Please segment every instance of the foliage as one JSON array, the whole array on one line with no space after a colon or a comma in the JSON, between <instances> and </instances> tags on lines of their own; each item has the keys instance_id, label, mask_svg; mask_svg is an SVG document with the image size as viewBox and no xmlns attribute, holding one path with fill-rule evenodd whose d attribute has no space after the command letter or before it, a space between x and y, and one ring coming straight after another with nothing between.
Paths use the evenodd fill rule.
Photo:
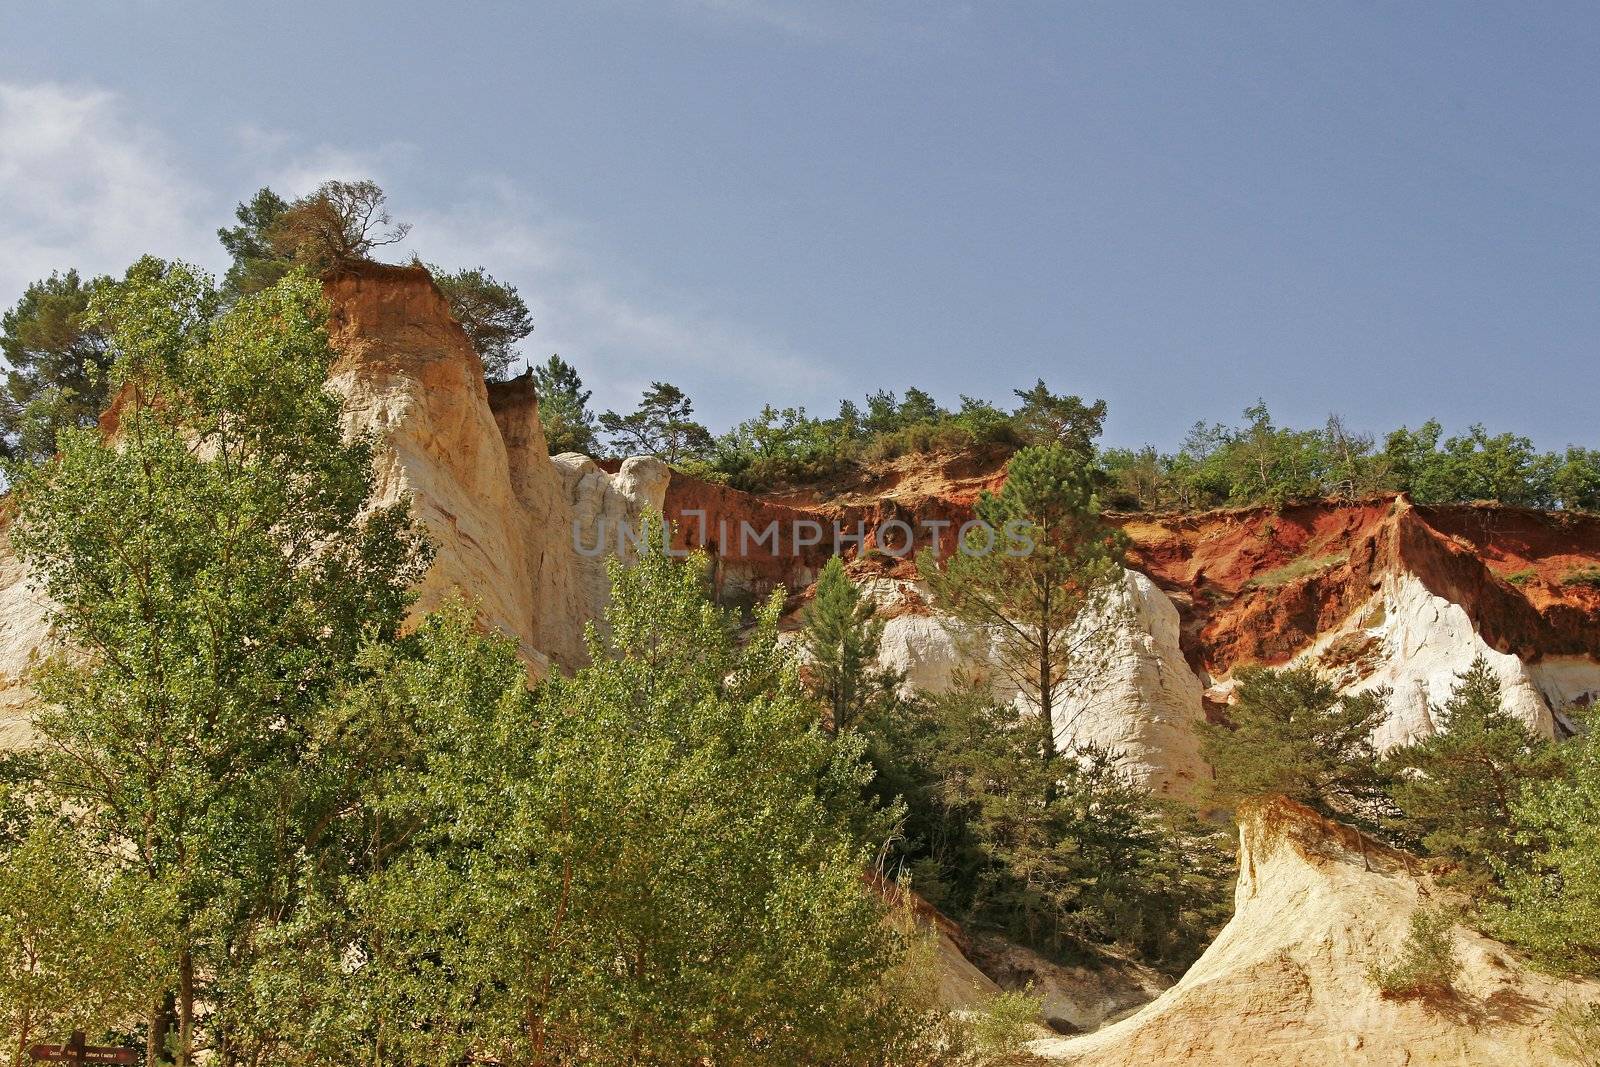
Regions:
<instances>
[{"instance_id":1,"label":"foliage","mask_svg":"<svg viewBox=\"0 0 1600 1067\"><path fill-rule=\"evenodd\" d=\"M329 179L308 194L288 203L266 186L236 208L237 227L219 229L218 238L233 259L224 282L224 293L231 298L258 292L274 285L297 266L317 275L369 258L374 249L403 241L409 230L409 224L394 224L384 207L386 198L381 188L370 180L346 181Z\"/></svg>"},{"instance_id":2,"label":"foliage","mask_svg":"<svg viewBox=\"0 0 1600 1067\"><path fill-rule=\"evenodd\" d=\"M1375 964L1368 967L1368 978L1385 997L1401 999L1448 994L1460 969L1452 935L1454 917L1447 909L1421 907L1412 913L1407 937L1401 944L1398 956L1387 965Z\"/></svg>"},{"instance_id":3,"label":"foliage","mask_svg":"<svg viewBox=\"0 0 1600 1067\"><path fill-rule=\"evenodd\" d=\"M1202 754L1214 770L1213 795L1218 802L1231 806L1248 797L1281 794L1329 815L1371 826L1386 806L1386 791L1370 734L1385 716L1386 690L1341 696L1335 686L1310 665L1277 669L1249 666L1237 669L1236 701L1227 708L1228 723L1202 725Z\"/></svg>"},{"instance_id":4,"label":"foliage","mask_svg":"<svg viewBox=\"0 0 1600 1067\"><path fill-rule=\"evenodd\" d=\"M1092 463L1086 454L1055 444L1025 448L1012 458L1005 483L999 494L984 493L975 506L976 517L988 526L970 531L960 550L941 566L929 550L919 557L919 567L944 611L992 646L991 658L1000 674L1036 708L1038 750L1048 763L1056 754L1056 708L1069 682L1084 680L1103 654L1108 626L1076 627L1079 618L1109 612L1121 580L1119 536L1100 522Z\"/></svg>"},{"instance_id":5,"label":"foliage","mask_svg":"<svg viewBox=\"0 0 1600 1067\"><path fill-rule=\"evenodd\" d=\"M1304 577L1317 574L1344 563L1348 560L1348 553L1341 552L1320 557L1302 556L1282 566L1255 576L1246 583L1248 588L1277 588Z\"/></svg>"},{"instance_id":6,"label":"foliage","mask_svg":"<svg viewBox=\"0 0 1600 1067\"><path fill-rule=\"evenodd\" d=\"M1600 589L1600 567L1590 565L1574 569L1562 577L1562 584L1568 586L1586 586Z\"/></svg>"},{"instance_id":7,"label":"foliage","mask_svg":"<svg viewBox=\"0 0 1600 1067\"><path fill-rule=\"evenodd\" d=\"M1554 1047L1557 1054L1581 1067L1600 1067L1600 1002L1585 1003L1570 1001L1561 1005L1552 1016L1552 1027L1555 1037Z\"/></svg>"},{"instance_id":8,"label":"foliage","mask_svg":"<svg viewBox=\"0 0 1600 1067\"><path fill-rule=\"evenodd\" d=\"M1399 484L1421 504L1476 500L1495 500L1509 504L1538 507L1553 504L1552 482L1555 472L1555 457L1539 455L1528 438L1508 433L1490 436L1481 425L1472 425L1466 434L1447 438L1440 444L1442 426L1432 419L1414 432L1404 427L1388 435L1384 452L1392 461Z\"/></svg>"},{"instance_id":9,"label":"foliage","mask_svg":"<svg viewBox=\"0 0 1600 1067\"><path fill-rule=\"evenodd\" d=\"M1571 447L1561 454L1537 452L1527 438L1511 434L1492 435L1476 424L1464 434L1446 437L1441 424L1431 419L1416 430L1403 427L1388 434L1380 450L1369 435L1351 433L1336 414L1319 430L1299 430L1277 426L1263 402L1246 409L1243 426L1196 424L1177 453L1164 454L1153 448L1108 450L1101 456L1111 487L1108 498L1115 507L1148 510L1186 510L1227 505L1284 504L1297 499L1326 498L1353 499L1385 492L1408 492L1419 504L1491 500L1522 506L1594 510L1600 507L1600 451Z\"/></svg>"},{"instance_id":10,"label":"foliage","mask_svg":"<svg viewBox=\"0 0 1600 1067\"><path fill-rule=\"evenodd\" d=\"M612 447L626 455L654 455L673 465L704 456L712 446L712 437L705 427L692 419L693 403L683 391L667 382L653 382L643 395L639 407L632 413L624 416L608 410L599 416L600 427L612 438Z\"/></svg>"},{"instance_id":11,"label":"foliage","mask_svg":"<svg viewBox=\"0 0 1600 1067\"><path fill-rule=\"evenodd\" d=\"M90 299L115 283L107 276L83 281L74 269L30 284L16 305L0 318L0 352L9 366L0 393L0 451L8 458L34 463L56 453L58 435L63 429L93 427L106 404L111 357L105 329L89 317Z\"/></svg>"},{"instance_id":12,"label":"foliage","mask_svg":"<svg viewBox=\"0 0 1600 1067\"><path fill-rule=\"evenodd\" d=\"M1079 396L1056 396L1049 391L1043 380L1039 379L1031 390L1014 390L1014 395L1022 401L1015 415L1019 433L1029 443L1035 445L1058 444L1069 450L1092 455L1095 440L1102 434L1107 409L1104 400L1097 400L1086 406Z\"/></svg>"},{"instance_id":13,"label":"foliage","mask_svg":"<svg viewBox=\"0 0 1600 1067\"><path fill-rule=\"evenodd\" d=\"M920 885L958 913L1056 956L1115 941L1160 961L1185 963L1197 954L1223 919L1231 864L1215 831L1166 808L1128 780L1114 754L1094 747L1075 747L1042 761L1036 731L1018 720L1015 708L999 705L975 679L908 711L929 717L926 746L896 753L898 760L915 762L898 774L918 773L930 783L931 798L921 791L911 793L910 859L930 861L919 867ZM931 799L938 808L934 819L916 810Z\"/></svg>"},{"instance_id":14,"label":"foliage","mask_svg":"<svg viewBox=\"0 0 1600 1067\"><path fill-rule=\"evenodd\" d=\"M483 364L486 377L495 381L507 377L516 353L516 344L533 331L533 324L528 308L515 287L497 280L482 267L465 268L449 274L431 263L427 268L449 303L453 317L462 326Z\"/></svg>"},{"instance_id":15,"label":"foliage","mask_svg":"<svg viewBox=\"0 0 1600 1067\"><path fill-rule=\"evenodd\" d=\"M34 681L46 705L33 722L43 741L25 788L42 811L69 812L118 878L160 887L162 907L141 911L136 921L172 953L161 983L173 1006L148 1020L152 1044L187 1065L204 1045L228 1060L230 989L248 979L272 930L306 893L305 878L323 859L351 782L350 754L317 743L329 699L356 672L363 643L394 636L422 558L403 507L366 510L373 487L371 446L342 439L338 399L324 388L330 358L319 286L299 273L218 315L219 295L195 269L145 259L92 307L96 320L112 324L113 380L126 388L114 441L83 429L64 432L59 461L27 471L18 483L12 543L55 604L54 629L80 656L54 658Z\"/></svg>"},{"instance_id":16,"label":"foliage","mask_svg":"<svg viewBox=\"0 0 1600 1067\"><path fill-rule=\"evenodd\" d=\"M975 1014L970 1024L972 1040L980 1057L994 1060L1018 1054L1032 1037L1041 1016L1043 997L1030 989L1002 992L990 997Z\"/></svg>"},{"instance_id":17,"label":"foliage","mask_svg":"<svg viewBox=\"0 0 1600 1067\"><path fill-rule=\"evenodd\" d=\"M146 1011L156 995L155 975L164 961L143 927L141 916L159 909L159 901L135 897L141 891L152 897L156 889L111 877L93 851L94 843L77 834L68 822L45 816L12 840L0 840L0 1062L19 1067L27 1061L25 1050L34 1044L58 1039L76 1029L101 1035Z\"/></svg>"},{"instance_id":18,"label":"foliage","mask_svg":"<svg viewBox=\"0 0 1600 1067\"><path fill-rule=\"evenodd\" d=\"M892 814L863 806L859 741L827 739L776 632L780 598L765 605L747 642L736 641L733 618L705 600L705 559L679 561L654 552L629 569L614 566L606 629L589 632L590 666L526 695L510 644L484 649L463 618L434 624L419 664L404 667L397 701L429 745L413 773L399 776L393 808L422 812L411 844L370 887L370 923L385 939L366 999L383 1039L417 1062L452 1062L469 1051L503 1062L668 1063L898 1062L895 1053L930 1024L924 1005L909 1004L886 983L906 950L904 938L860 875L890 831Z\"/></svg>"},{"instance_id":19,"label":"foliage","mask_svg":"<svg viewBox=\"0 0 1600 1067\"><path fill-rule=\"evenodd\" d=\"M258 292L275 284L293 267L292 261L275 250L269 236L290 205L269 187L262 187L249 201L238 204L235 211L238 226L221 228L216 232L220 242L231 257L231 264L224 277L222 291L233 298Z\"/></svg>"},{"instance_id":20,"label":"foliage","mask_svg":"<svg viewBox=\"0 0 1600 1067\"><path fill-rule=\"evenodd\" d=\"M782 483L814 480L825 477L843 468L850 453L848 437L838 428L808 417L804 408L787 408L780 410L767 406L758 415L741 423L716 439L710 459L711 468L737 488L756 490Z\"/></svg>"},{"instance_id":21,"label":"foliage","mask_svg":"<svg viewBox=\"0 0 1600 1067\"><path fill-rule=\"evenodd\" d=\"M594 416L587 406L592 392L585 389L575 367L553 354L547 362L532 368L541 421L550 454L557 455L568 451L594 456L600 453Z\"/></svg>"},{"instance_id":22,"label":"foliage","mask_svg":"<svg viewBox=\"0 0 1600 1067\"><path fill-rule=\"evenodd\" d=\"M884 623L876 618L875 604L864 598L846 575L841 557L831 557L819 576L811 603L807 607L800 643L809 658L807 665L811 688L827 708L827 724L833 732L855 728L872 711L893 700L901 682L900 676L876 667Z\"/></svg>"},{"instance_id":23,"label":"foliage","mask_svg":"<svg viewBox=\"0 0 1600 1067\"><path fill-rule=\"evenodd\" d=\"M1446 857L1459 866L1454 879L1480 891L1492 885L1494 866L1516 862L1522 851L1516 840L1521 829L1516 810L1524 790L1531 784L1548 780L1559 774L1560 762L1553 743L1539 737L1504 707L1499 680L1481 656L1460 676L1448 702L1431 710L1438 732L1388 753L1384 767L1393 781L1392 796L1401 813L1400 829L1419 841L1431 855Z\"/></svg>"},{"instance_id":24,"label":"foliage","mask_svg":"<svg viewBox=\"0 0 1600 1067\"><path fill-rule=\"evenodd\" d=\"M1488 912L1498 935L1522 943L1542 966L1555 970L1588 975L1600 975L1600 740L1590 723L1587 731L1557 747L1564 771L1561 776L1529 785L1512 808L1519 829L1516 842L1523 852L1498 868L1504 884L1504 900Z\"/></svg>"},{"instance_id":25,"label":"foliage","mask_svg":"<svg viewBox=\"0 0 1600 1067\"><path fill-rule=\"evenodd\" d=\"M380 187L370 180L330 180L322 182L315 191L292 202L264 233L274 254L319 274L370 258L373 249L402 241L409 232L409 223L394 224L384 205L387 198Z\"/></svg>"}]
</instances>

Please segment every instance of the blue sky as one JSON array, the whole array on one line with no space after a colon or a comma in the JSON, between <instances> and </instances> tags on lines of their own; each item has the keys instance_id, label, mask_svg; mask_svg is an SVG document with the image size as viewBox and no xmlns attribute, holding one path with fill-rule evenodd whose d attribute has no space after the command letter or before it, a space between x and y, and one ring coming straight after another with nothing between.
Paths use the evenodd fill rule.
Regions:
<instances>
[{"instance_id":1,"label":"blue sky","mask_svg":"<svg viewBox=\"0 0 1600 1067\"><path fill-rule=\"evenodd\" d=\"M324 177L376 177L414 229L406 249L447 266L480 264L523 289L539 325L523 349L539 359L555 350L580 367L602 406L626 406L651 378L684 386L716 429L770 401L831 413L841 396L917 384L952 403L960 392L1000 401L1034 380L1109 401L1111 443L1175 445L1195 419L1232 420L1259 395L1288 424L1318 423L1332 410L1370 431L1433 417L1528 433L1543 447L1599 443L1596 341L1600 327L1600 10L1588 5L995 3L690 0L427 4L81 0L6 5L0 12L0 303L55 266L118 271L141 250L223 266L212 232L260 184L299 194Z\"/></svg>"}]
</instances>

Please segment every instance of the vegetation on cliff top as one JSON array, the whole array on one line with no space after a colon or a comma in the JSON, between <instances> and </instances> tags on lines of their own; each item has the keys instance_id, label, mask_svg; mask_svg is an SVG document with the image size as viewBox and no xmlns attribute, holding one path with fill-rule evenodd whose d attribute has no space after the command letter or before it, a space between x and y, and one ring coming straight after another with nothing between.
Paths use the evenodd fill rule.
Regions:
<instances>
[{"instance_id":1,"label":"vegetation on cliff top","mask_svg":"<svg viewBox=\"0 0 1600 1067\"><path fill-rule=\"evenodd\" d=\"M1196 423L1177 452L1164 453L1153 447L1097 450L1099 489L1109 508L1178 510L1403 491L1422 503L1488 500L1533 507L1600 510L1600 450L1574 446L1559 453L1539 453L1526 437L1474 427L1451 436L1434 420L1376 437L1351 432L1337 415L1320 428L1282 428L1260 401L1246 408L1242 425ZM1012 393L1019 403L1010 410L966 395L951 409L920 388L872 392L861 404L846 399L832 418L813 417L800 407L767 407L718 436L693 418L693 400L670 382L653 382L634 411L593 413L576 368L554 356L536 371L542 414L555 451L652 453L697 474L751 490L818 480L862 464L914 453L992 448L1004 452L1053 441L1087 452L1100 437L1106 404L1051 392L1042 380ZM53 453L58 429L91 424L108 398L103 336L83 323L90 293L112 279L82 280L68 269L33 284L0 324L0 347L10 367L0 394L0 443L8 456L36 460ZM235 225L217 232L232 261L222 286L228 300L262 290L298 266L317 273L343 268L405 238L410 227L391 220L382 189L371 181L330 180L291 202L265 187L237 208ZM509 376L534 322L519 291L479 266L450 271L429 268L492 378Z\"/></svg>"}]
</instances>

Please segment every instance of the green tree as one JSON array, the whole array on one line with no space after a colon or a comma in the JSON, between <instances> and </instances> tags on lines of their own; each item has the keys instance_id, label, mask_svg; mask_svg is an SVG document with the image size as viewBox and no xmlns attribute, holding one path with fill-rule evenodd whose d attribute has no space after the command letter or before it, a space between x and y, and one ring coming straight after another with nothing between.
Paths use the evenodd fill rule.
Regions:
<instances>
[{"instance_id":1,"label":"green tree","mask_svg":"<svg viewBox=\"0 0 1600 1067\"><path fill-rule=\"evenodd\" d=\"M1453 936L1454 916L1445 908L1419 908L1410 917L1408 934L1394 960L1387 965L1373 964L1368 967L1368 979L1387 997L1401 999L1449 994L1462 965L1455 949Z\"/></svg>"},{"instance_id":2,"label":"green tree","mask_svg":"<svg viewBox=\"0 0 1600 1067\"><path fill-rule=\"evenodd\" d=\"M982 925L997 927L1046 953L1055 954L1117 942L1153 960L1181 965L1194 958L1226 916L1225 901L1232 870L1227 851L1216 830L1168 810L1128 779L1114 754L1095 747L1077 747L1048 762L1040 759L1037 738L1016 727L1016 710L997 703L981 679L972 678L907 713L931 716L930 742L924 756L945 825L927 840L917 884L940 896L943 905ZM910 826L926 831L929 822L914 808ZM927 802L918 791L907 798L917 807Z\"/></svg>"},{"instance_id":3,"label":"green tree","mask_svg":"<svg viewBox=\"0 0 1600 1067\"><path fill-rule=\"evenodd\" d=\"M824 567L816 584L813 599L807 607L800 645L810 656L811 687L827 708L827 724L832 733L856 727L870 711L893 699L901 680L895 673L879 669L877 663L884 623L876 618L876 605L864 598L847 576L841 557L833 556Z\"/></svg>"},{"instance_id":4,"label":"green tree","mask_svg":"<svg viewBox=\"0 0 1600 1067\"><path fill-rule=\"evenodd\" d=\"M1226 709L1228 723L1203 725L1202 754L1215 771L1214 796L1230 806L1250 797L1275 794L1286 796L1328 815L1371 825L1385 807L1386 794L1371 734L1384 718L1388 692L1381 690L1343 696L1313 665L1285 668L1241 667L1235 673L1238 683L1235 702Z\"/></svg>"},{"instance_id":5,"label":"green tree","mask_svg":"<svg viewBox=\"0 0 1600 1067\"><path fill-rule=\"evenodd\" d=\"M1561 776L1529 785L1513 808L1521 853L1500 867L1504 888L1504 902L1490 910L1490 918L1499 935L1524 944L1541 964L1553 970L1600 976L1600 736L1592 728L1557 747L1564 767Z\"/></svg>"},{"instance_id":6,"label":"green tree","mask_svg":"<svg viewBox=\"0 0 1600 1067\"><path fill-rule=\"evenodd\" d=\"M1014 390L1014 395L1022 402L1015 414L1025 440L1036 445L1059 444L1067 449L1090 455L1094 450L1094 443L1102 432L1107 409L1103 399L1086 405L1077 395L1058 396L1050 392L1040 378L1030 390Z\"/></svg>"},{"instance_id":7,"label":"green tree","mask_svg":"<svg viewBox=\"0 0 1600 1067\"><path fill-rule=\"evenodd\" d=\"M1552 478L1552 491L1562 507L1569 510L1600 511L1600 449L1569 447L1555 468Z\"/></svg>"},{"instance_id":8,"label":"green tree","mask_svg":"<svg viewBox=\"0 0 1600 1067\"><path fill-rule=\"evenodd\" d=\"M1120 537L1101 523L1095 491L1096 472L1089 457L1057 443L1023 449L1010 460L1005 484L999 494L983 493L975 507L976 517L987 526L970 531L960 550L941 566L929 550L920 555L917 566L929 583L942 610L992 644L995 669L1029 702L1037 719L1034 737L1043 761L1052 763L1058 752L1056 710L1070 685L1083 683L1104 650L1107 627L1077 627L1080 618L1108 610L1122 577Z\"/></svg>"},{"instance_id":9,"label":"green tree","mask_svg":"<svg viewBox=\"0 0 1600 1067\"><path fill-rule=\"evenodd\" d=\"M171 953L159 1001L147 1010L150 1060L193 1064L203 1047L227 1064L244 1054L233 1043L230 1012L274 931L292 917L332 843L352 780L339 746L319 743L329 702L359 674L365 642L393 639L422 559L403 506L366 510L374 487L370 443L343 440L339 399L324 387L330 359L320 285L299 272L218 314L220 298L206 277L186 266L145 259L94 308L95 320L112 323L113 380L124 387L113 441L83 429L64 432L59 461L28 471L16 488L12 543L55 604L54 632L81 655L54 657L35 680L45 708L36 715L38 774L24 785L39 805L70 814L120 877L143 879L169 902L139 918Z\"/></svg>"},{"instance_id":10,"label":"green tree","mask_svg":"<svg viewBox=\"0 0 1600 1067\"><path fill-rule=\"evenodd\" d=\"M450 304L452 314L465 331L483 363L486 377L497 381L506 377L516 355L516 344L534 329L529 310L515 287L498 281L482 267L460 270L450 274L429 263L428 270Z\"/></svg>"},{"instance_id":11,"label":"green tree","mask_svg":"<svg viewBox=\"0 0 1600 1067\"><path fill-rule=\"evenodd\" d=\"M223 279L223 291L231 298L258 292L275 284L293 267L293 261L273 247L270 236L290 205L268 187L263 187L248 201L237 204L235 214L238 226L219 228L217 235L232 261Z\"/></svg>"},{"instance_id":12,"label":"green tree","mask_svg":"<svg viewBox=\"0 0 1600 1067\"><path fill-rule=\"evenodd\" d=\"M1430 420L1415 431L1403 427L1387 436L1385 454L1393 469L1397 486L1421 504L1492 500L1520 506L1547 507L1556 501L1554 482L1560 464L1556 457L1538 453L1528 438L1507 433L1492 436L1480 425L1473 425L1466 434L1442 439L1443 431L1437 420Z\"/></svg>"},{"instance_id":13,"label":"green tree","mask_svg":"<svg viewBox=\"0 0 1600 1067\"><path fill-rule=\"evenodd\" d=\"M409 224L394 224L385 207L386 197L380 186L369 180L328 180L312 192L289 203L265 186L249 201L236 206L237 227L218 229L218 238L233 259L224 281L224 293L232 299L271 287L298 265L316 275L367 259L375 249L400 242L409 232Z\"/></svg>"},{"instance_id":14,"label":"green tree","mask_svg":"<svg viewBox=\"0 0 1600 1067\"><path fill-rule=\"evenodd\" d=\"M639 408L625 417L609 410L599 416L601 428L611 436L613 448L627 455L647 454L656 456L671 464L702 457L712 449L713 438L705 427L692 419L693 403L683 391L668 383L654 381L644 393Z\"/></svg>"},{"instance_id":15,"label":"green tree","mask_svg":"<svg viewBox=\"0 0 1600 1067\"><path fill-rule=\"evenodd\" d=\"M15 306L0 317L0 352L9 366L0 395L0 448L7 457L33 463L54 455L61 430L94 426L106 405L111 357L105 330L88 315L92 296L114 284L110 277L98 277L84 282L74 269L31 284Z\"/></svg>"},{"instance_id":16,"label":"green tree","mask_svg":"<svg viewBox=\"0 0 1600 1067\"><path fill-rule=\"evenodd\" d=\"M552 676L530 697L510 644L476 638L464 618L431 627L421 659L401 672L396 702L431 745L388 807L421 812L411 844L369 888L369 922L384 938L364 1000L402 1062L454 1062L469 1051L505 1063L897 1063L929 1020L925 1010L894 995L890 980L907 946L861 875L890 831L891 814L863 806L859 739L825 737L776 630L782 596L768 601L747 640L736 640L735 618L705 599L705 558L680 561L655 551L630 569L614 565L606 628L589 630L589 665L570 678Z\"/></svg>"},{"instance_id":17,"label":"green tree","mask_svg":"<svg viewBox=\"0 0 1600 1067\"><path fill-rule=\"evenodd\" d=\"M29 1062L26 1050L33 1044L59 1040L76 1028L95 1035L125 1025L145 1012L153 996L160 952L138 920L157 902L131 898L133 893L153 891L128 880L114 878L87 841L63 820L43 817L11 841L0 840L0 1062L17 1067Z\"/></svg>"},{"instance_id":18,"label":"green tree","mask_svg":"<svg viewBox=\"0 0 1600 1067\"><path fill-rule=\"evenodd\" d=\"M534 367L533 372L540 415L550 453L554 456L568 451L597 456L600 450L594 416L588 406L592 391L585 389L576 368L553 353L546 363Z\"/></svg>"},{"instance_id":19,"label":"green tree","mask_svg":"<svg viewBox=\"0 0 1600 1067\"><path fill-rule=\"evenodd\" d=\"M937 402L932 395L916 387L909 387L898 407L897 416L899 423L903 426L923 422L936 422L948 414Z\"/></svg>"},{"instance_id":20,"label":"green tree","mask_svg":"<svg viewBox=\"0 0 1600 1067\"><path fill-rule=\"evenodd\" d=\"M1514 862L1520 852L1517 806L1527 785L1553 778L1560 770L1554 744L1539 737L1504 707L1499 680L1481 656L1459 678L1448 702L1432 711L1438 732L1389 753L1384 763L1394 781L1393 798L1402 813L1401 828L1418 838L1430 854L1447 857L1460 865L1458 879L1480 890L1492 884L1494 865Z\"/></svg>"}]
</instances>

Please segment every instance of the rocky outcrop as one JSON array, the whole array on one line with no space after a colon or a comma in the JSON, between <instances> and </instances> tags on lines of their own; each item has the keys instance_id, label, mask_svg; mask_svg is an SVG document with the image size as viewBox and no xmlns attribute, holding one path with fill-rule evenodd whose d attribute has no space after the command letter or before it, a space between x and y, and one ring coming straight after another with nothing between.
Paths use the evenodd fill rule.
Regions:
<instances>
[{"instance_id":1,"label":"rocky outcrop","mask_svg":"<svg viewBox=\"0 0 1600 1067\"><path fill-rule=\"evenodd\" d=\"M656 459L631 460L618 475L607 474L580 457L549 457L530 376L486 386L480 361L428 274L421 268L371 267L329 279L330 338L338 354L329 382L345 399L345 421L352 433L372 432L379 440L377 503L408 499L435 546L436 557L420 587L416 612L428 611L457 592L476 602L483 623L514 638L537 674L553 663L568 668L581 661L583 624L599 616L605 602L602 557L578 550L605 539L597 524L637 526L644 509L662 509L668 468ZM612 535L610 545L626 554L627 546Z\"/></svg>"},{"instance_id":2,"label":"rocky outcrop","mask_svg":"<svg viewBox=\"0 0 1600 1067\"><path fill-rule=\"evenodd\" d=\"M1068 641L1075 646L1095 648L1090 660L1069 680L1062 700L1054 712L1057 742L1063 749L1087 743L1118 753L1130 779L1162 795L1185 798L1208 772L1199 752L1198 724L1204 720L1201 683L1186 663L1179 641L1179 615L1171 600L1144 574L1128 570L1104 612L1080 620ZM940 615L919 582L876 579L864 584L886 618L879 663L904 675L909 690L941 693L953 683L960 668L995 662L994 647ZM998 698L1025 713L1038 711L996 671L989 672Z\"/></svg>"},{"instance_id":3,"label":"rocky outcrop","mask_svg":"<svg viewBox=\"0 0 1600 1067\"><path fill-rule=\"evenodd\" d=\"M330 309L329 336L337 355L329 383L344 399L344 422L351 434L372 434L377 443L375 504L407 499L436 549L435 560L420 585L415 613L434 609L447 597L460 594L475 604L484 624L515 639L533 674L581 662L584 623L599 617L606 603L605 555L630 553L632 543L616 536L617 529L637 529L645 510L662 510L670 470L653 458L630 459L613 475L582 456L549 457L530 377L486 386L480 361L426 270L370 264L325 282ZM25 676L49 641L46 603L32 586L0 528L0 748L24 743L32 697ZM101 422L108 434L116 428L116 406ZM605 540L604 551L587 550Z\"/></svg>"},{"instance_id":4,"label":"rocky outcrop","mask_svg":"<svg viewBox=\"0 0 1600 1067\"><path fill-rule=\"evenodd\" d=\"M1402 496L1349 503L1328 502L1165 516L1111 515L1131 540L1130 565L1146 573L1174 598L1183 616L1183 644L1193 667L1211 678L1220 678L1242 663L1285 663L1368 607L1387 577L1410 574L1431 594L1456 605L1486 647L1532 663L1553 655L1600 657L1600 589L1568 580L1585 567L1600 566L1600 516L1545 512L1494 505L1415 506Z\"/></svg>"},{"instance_id":5,"label":"rocky outcrop","mask_svg":"<svg viewBox=\"0 0 1600 1067\"><path fill-rule=\"evenodd\" d=\"M1177 984L1137 1013L1090 1035L1034 1042L1034 1053L1059 1062L1109 1067L1176 1063L1314 1067L1405 1064L1552 1064L1550 1016L1563 1002L1600 996L1600 982L1561 982L1528 970L1499 943L1463 928L1453 931L1462 968L1451 995L1422 1000L1387 1000L1367 977L1368 966L1393 959L1417 907L1441 902L1445 897L1404 855L1382 848L1296 804L1280 800L1260 805L1242 815L1235 915L1210 947Z\"/></svg>"},{"instance_id":6,"label":"rocky outcrop","mask_svg":"<svg viewBox=\"0 0 1600 1067\"><path fill-rule=\"evenodd\" d=\"M48 616L49 602L42 594L31 588L25 568L12 551L9 535L0 527L0 750L25 744L30 735L28 724L30 708L35 701L26 676L48 642L49 628Z\"/></svg>"}]
</instances>

